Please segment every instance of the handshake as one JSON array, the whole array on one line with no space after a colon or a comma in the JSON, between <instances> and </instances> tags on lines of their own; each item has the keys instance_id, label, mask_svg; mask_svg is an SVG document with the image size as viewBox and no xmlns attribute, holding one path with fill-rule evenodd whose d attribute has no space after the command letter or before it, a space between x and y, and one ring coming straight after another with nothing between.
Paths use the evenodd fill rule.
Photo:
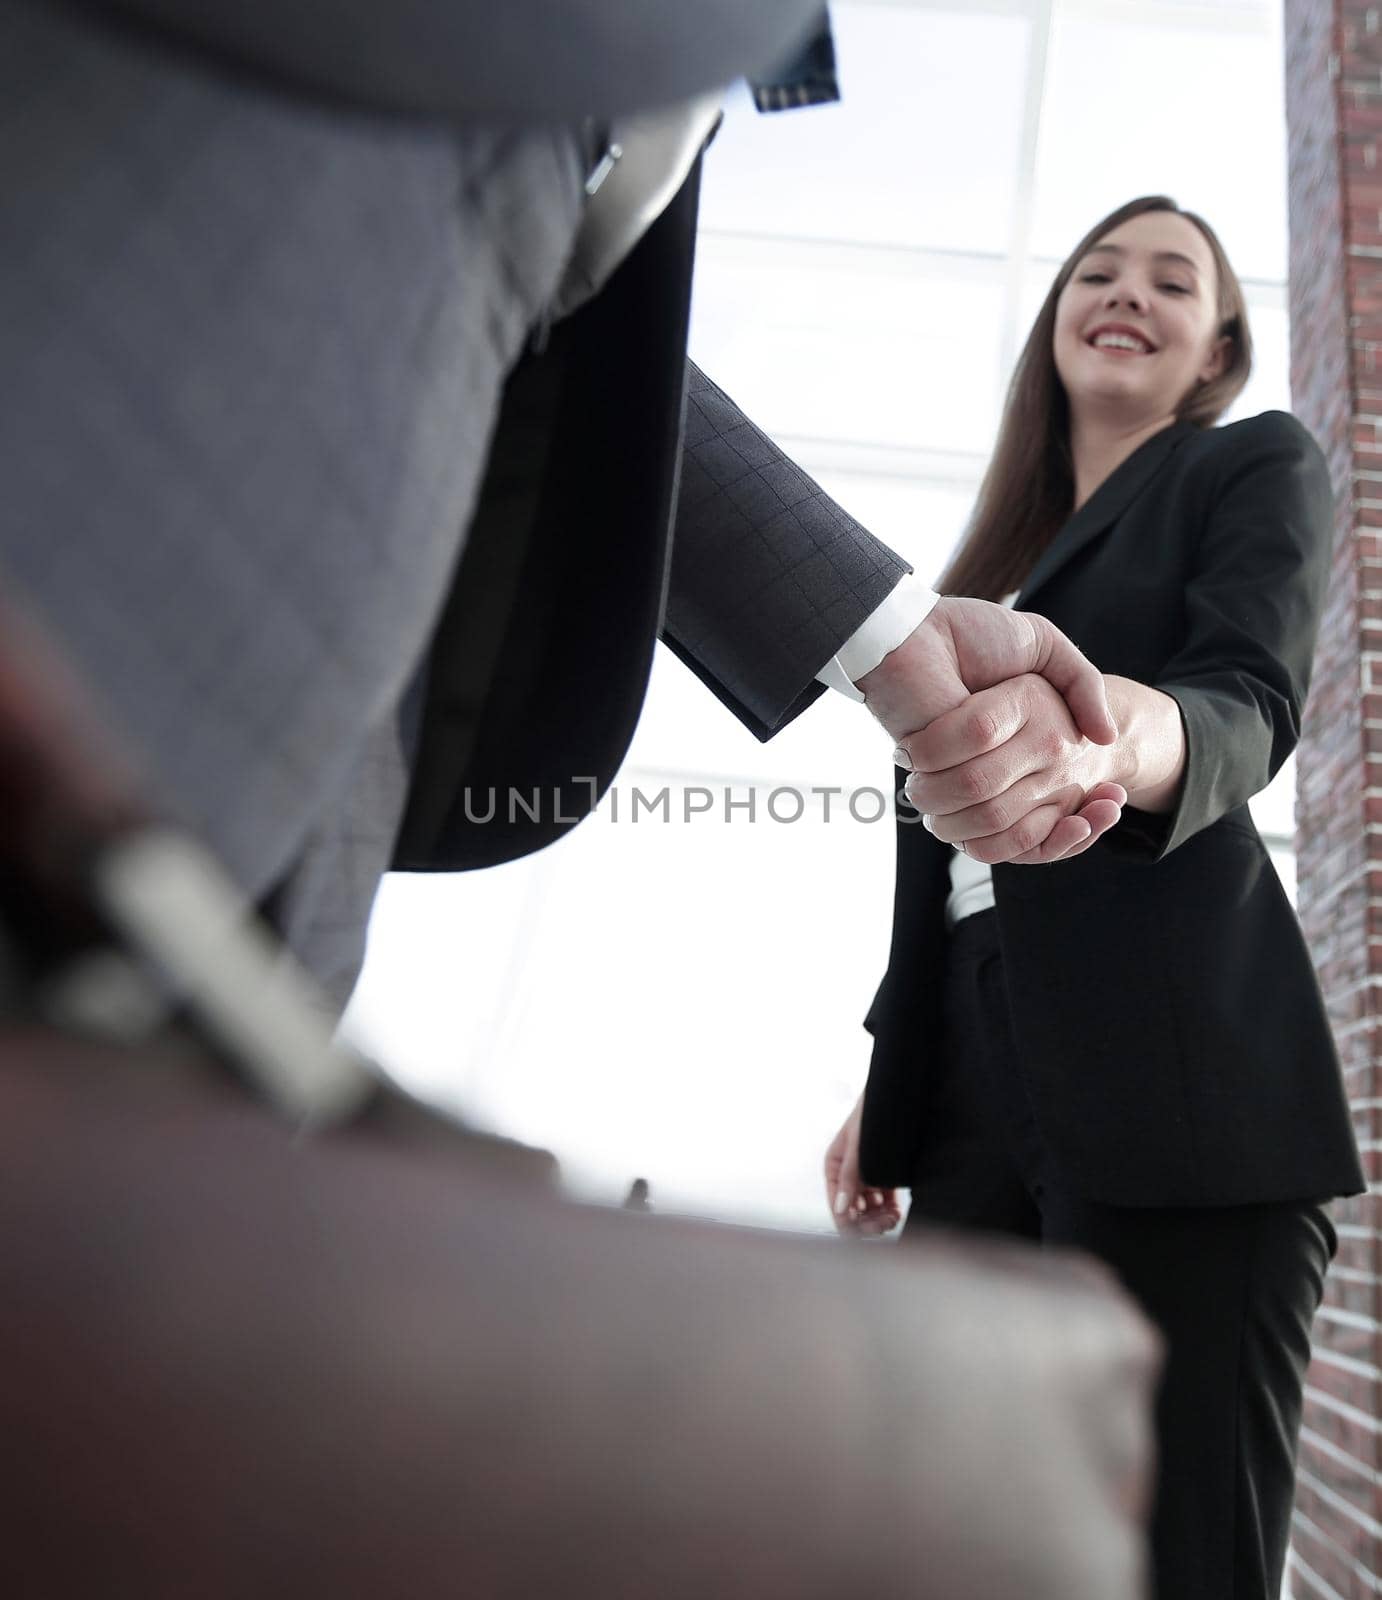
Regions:
<instances>
[{"instance_id":1,"label":"handshake","mask_svg":"<svg viewBox=\"0 0 1382 1600\"><path fill-rule=\"evenodd\" d=\"M1118 822L1140 769L1134 739L1115 723L1113 705L1124 680L1104 678L1048 620L977 599L941 598L914 632L857 683L871 711L897 742L895 761L910 772L905 793L933 835L983 863L1046 864L1078 855Z\"/></svg>"}]
</instances>

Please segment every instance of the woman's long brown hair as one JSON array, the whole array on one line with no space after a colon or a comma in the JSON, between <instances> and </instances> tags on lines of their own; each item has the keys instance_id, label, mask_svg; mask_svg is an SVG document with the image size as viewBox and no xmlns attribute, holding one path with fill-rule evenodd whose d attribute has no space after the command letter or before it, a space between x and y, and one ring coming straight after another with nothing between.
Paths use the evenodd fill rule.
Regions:
<instances>
[{"instance_id":1,"label":"woman's long brown hair","mask_svg":"<svg viewBox=\"0 0 1382 1600\"><path fill-rule=\"evenodd\" d=\"M1074 474L1069 438L1069 406L1052 354L1057 302L1082 258L1096 243L1127 220L1149 212L1166 211L1182 216L1199 230L1209 246L1216 267L1218 334L1230 337L1232 347L1221 374L1192 388L1177 407L1177 420L1210 427L1242 391L1252 367L1251 339L1242 288L1214 231L1200 216L1184 210L1166 196L1147 196L1130 201L1100 221L1081 240L1058 271L1020 355L1008 391L995 448L964 537L937 586L940 592L996 600L1016 589L1074 509Z\"/></svg>"}]
</instances>

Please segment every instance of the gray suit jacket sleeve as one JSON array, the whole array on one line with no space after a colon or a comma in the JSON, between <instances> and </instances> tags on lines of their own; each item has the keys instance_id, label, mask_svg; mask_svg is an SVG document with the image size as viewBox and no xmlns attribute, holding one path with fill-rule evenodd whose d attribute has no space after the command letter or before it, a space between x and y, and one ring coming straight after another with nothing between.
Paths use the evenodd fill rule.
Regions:
<instances>
[{"instance_id":1,"label":"gray suit jacket sleeve","mask_svg":"<svg viewBox=\"0 0 1382 1600\"><path fill-rule=\"evenodd\" d=\"M822 0L235 0L93 0L98 7L154 26L175 40L208 49L221 58L307 89L347 98L379 109L433 115L551 121L614 115L676 103L778 63L797 47L820 17Z\"/></svg>"},{"instance_id":2,"label":"gray suit jacket sleeve","mask_svg":"<svg viewBox=\"0 0 1382 1600\"><path fill-rule=\"evenodd\" d=\"M661 637L759 739L766 740L808 706L824 689L814 676L911 568L858 524L756 427L704 373L689 363L686 416L668 601Z\"/></svg>"}]
</instances>

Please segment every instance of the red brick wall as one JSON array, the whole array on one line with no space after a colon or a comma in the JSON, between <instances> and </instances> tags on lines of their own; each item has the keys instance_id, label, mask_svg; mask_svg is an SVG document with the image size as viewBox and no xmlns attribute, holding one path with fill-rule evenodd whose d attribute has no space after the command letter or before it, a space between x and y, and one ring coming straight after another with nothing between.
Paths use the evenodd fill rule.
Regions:
<instances>
[{"instance_id":1,"label":"red brick wall","mask_svg":"<svg viewBox=\"0 0 1382 1600\"><path fill-rule=\"evenodd\" d=\"M1370 1179L1377 1179L1382 1001L1382 158L1382 34L1378 9L1354 0L1285 0L1286 97L1289 134L1291 354L1293 408L1326 448L1338 506L1332 583L1299 760L1297 837L1299 906L1333 1019ZM1294 1599L1376 1596L1382 1567L1382 1496L1376 1482L1382 1363L1377 1290L1382 1211L1372 1194L1336 1208L1341 1246L1317 1323L1302 1439L1289 1592Z\"/></svg>"}]
</instances>

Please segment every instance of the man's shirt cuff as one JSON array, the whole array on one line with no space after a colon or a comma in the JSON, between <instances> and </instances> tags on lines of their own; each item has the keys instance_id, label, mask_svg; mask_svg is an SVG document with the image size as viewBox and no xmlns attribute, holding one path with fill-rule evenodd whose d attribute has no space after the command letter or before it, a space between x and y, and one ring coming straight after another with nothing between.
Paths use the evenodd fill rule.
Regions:
<instances>
[{"instance_id":1,"label":"man's shirt cuff","mask_svg":"<svg viewBox=\"0 0 1382 1600\"><path fill-rule=\"evenodd\" d=\"M816 675L817 680L859 702L866 698L854 685L913 632L929 614L940 597L910 572L903 578Z\"/></svg>"}]
</instances>

